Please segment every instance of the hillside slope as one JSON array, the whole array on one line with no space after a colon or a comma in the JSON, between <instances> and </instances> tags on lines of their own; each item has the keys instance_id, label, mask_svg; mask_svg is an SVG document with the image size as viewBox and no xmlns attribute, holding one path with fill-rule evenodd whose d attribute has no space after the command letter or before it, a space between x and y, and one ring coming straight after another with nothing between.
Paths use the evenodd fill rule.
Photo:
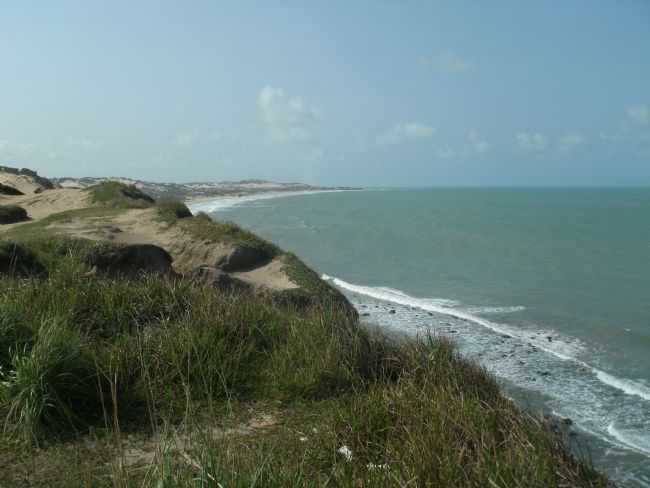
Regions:
<instances>
[{"instance_id":1,"label":"hillside slope","mask_svg":"<svg viewBox=\"0 0 650 488\"><path fill-rule=\"evenodd\" d=\"M49 234L109 243L117 247L127 247L147 244L162 248L171 255L173 272L184 277L198 277L216 286L248 288L255 293L269 293L279 300L305 303L319 299L325 289L328 297L339 302L353 314L354 310L341 293L323 282L296 257L283 252L271 244L229 223L216 222L206 216L194 216L182 203L169 200L156 201L135 187L116 182L104 182L86 189L62 188L43 191L35 195L0 195L0 206L15 205L25 208L31 222L0 226L0 235L6 239L23 240Z\"/></svg>"}]
</instances>

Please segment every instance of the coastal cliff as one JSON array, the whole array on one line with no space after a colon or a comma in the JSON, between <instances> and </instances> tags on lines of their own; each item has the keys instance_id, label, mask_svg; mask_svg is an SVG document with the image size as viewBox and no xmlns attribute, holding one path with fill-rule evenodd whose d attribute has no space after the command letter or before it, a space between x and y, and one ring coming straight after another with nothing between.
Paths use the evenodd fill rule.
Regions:
<instances>
[{"instance_id":1,"label":"coastal cliff","mask_svg":"<svg viewBox=\"0 0 650 488\"><path fill-rule=\"evenodd\" d=\"M386 486L607 487L608 480L566 449L568 437L543 420L523 411L503 396L496 381L482 368L459 357L449 341L431 337L410 341L393 341L360 326L356 312L344 296L293 255L235 225L192 214L181 201L156 200L134 186L105 181L87 188L45 188L40 191L0 194L0 207L21 207L28 218L0 225L0 467L1 486Z\"/></svg>"}]
</instances>

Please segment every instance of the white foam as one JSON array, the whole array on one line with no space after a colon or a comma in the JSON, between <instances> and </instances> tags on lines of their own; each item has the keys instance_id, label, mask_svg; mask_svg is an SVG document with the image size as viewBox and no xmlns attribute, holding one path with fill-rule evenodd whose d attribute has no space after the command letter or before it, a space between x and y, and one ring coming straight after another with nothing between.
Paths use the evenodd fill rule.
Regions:
<instances>
[{"instance_id":1,"label":"white foam","mask_svg":"<svg viewBox=\"0 0 650 488\"><path fill-rule=\"evenodd\" d=\"M600 381L620 390L629 395L637 396L645 400L650 401L650 388L647 387L637 382L627 379L622 379L614 376L596 368L592 368L596 375Z\"/></svg>"},{"instance_id":2,"label":"white foam","mask_svg":"<svg viewBox=\"0 0 650 488\"><path fill-rule=\"evenodd\" d=\"M340 279L326 275L322 275L323 280L330 281L340 288L376 299L410 307L414 307L472 322L487 328L500 334L506 334L517 337L562 360L574 362L594 373L598 380L607 385L623 392L628 395L635 396L650 402L650 388L632 380L619 378L603 371L577 358L576 355L582 348L579 344L557 339L556 336L552 342L545 340L546 333L538 334L539 339L527 337L528 333L512 327L487 320L466 310L450 307L449 303L458 304L456 302L440 299L425 299L414 297L395 289L384 287L371 287L352 284Z\"/></svg>"},{"instance_id":3,"label":"white foam","mask_svg":"<svg viewBox=\"0 0 650 488\"><path fill-rule=\"evenodd\" d=\"M466 310L473 314L506 314L519 312L525 310L525 306L511 306L507 307L475 307Z\"/></svg>"},{"instance_id":4,"label":"white foam","mask_svg":"<svg viewBox=\"0 0 650 488\"><path fill-rule=\"evenodd\" d=\"M624 432L616 428L613 421L607 428L607 432L613 437L626 446L644 454L650 454L650 438L638 435L639 434L628 432Z\"/></svg>"},{"instance_id":5,"label":"white foam","mask_svg":"<svg viewBox=\"0 0 650 488\"><path fill-rule=\"evenodd\" d=\"M540 339L532 339L526 336L526 333L520 330L506 325L493 322L473 314L468 311L443 305L451 303L456 305L459 303L442 299L427 299L412 297L400 291L385 287L370 287L352 284L337 278L323 274L322 278L332 282L339 287L355 293L365 295L380 300L386 301L405 306L418 308L428 311L442 314L478 324L500 334L505 334L515 336L564 360L574 360L573 354L577 354L579 347L558 341L550 346Z\"/></svg>"},{"instance_id":6,"label":"white foam","mask_svg":"<svg viewBox=\"0 0 650 488\"><path fill-rule=\"evenodd\" d=\"M221 196L206 200L197 200L187 202L187 206L193 213L202 212L211 213L217 211L221 211L244 204L256 201L285 197L305 195L321 193L335 193L349 190L305 190L303 191L271 191L249 195L239 196Z\"/></svg>"}]
</instances>

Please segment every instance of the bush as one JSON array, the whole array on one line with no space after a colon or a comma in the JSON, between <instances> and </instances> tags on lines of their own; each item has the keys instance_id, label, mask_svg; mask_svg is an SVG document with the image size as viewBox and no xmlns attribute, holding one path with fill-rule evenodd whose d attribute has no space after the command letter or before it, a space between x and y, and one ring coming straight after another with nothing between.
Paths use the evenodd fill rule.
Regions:
<instances>
[{"instance_id":1,"label":"bush","mask_svg":"<svg viewBox=\"0 0 650 488\"><path fill-rule=\"evenodd\" d=\"M0 241L0 275L4 274L15 276L28 276L32 275L39 276L46 274L46 269L37 256L33 251L22 244L9 241Z\"/></svg>"},{"instance_id":2,"label":"bush","mask_svg":"<svg viewBox=\"0 0 650 488\"><path fill-rule=\"evenodd\" d=\"M20 222L25 221L29 219L27 212L24 208L16 205L5 205L0 207L0 224L8 224Z\"/></svg>"},{"instance_id":3,"label":"bush","mask_svg":"<svg viewBox=\"0 0 650 488\"><path fill-rule=\"evenodd\" d=\"M179 219L182 219L192 217L192 213L184 203L177 200L169 199L162 199L157 202L157 207L159 214L163 220L172 223Z\"/></svg>"},{"instance_id":4,"label":"bush","mask_svg":"<svg viewBox=\"0 0 650 488\"><path fill-rule=\"evenodd\" d=\"M4 429L6 434L17 437L29 442L38 442L45 434L63 430L74 431L77 427L84 426L88 420L88 416L95 418L101 415L101 402L98 398L97 389L97 377L90 361L83 353L80 337L69 328L56 319L48 320L44 319L35 335L32 345L26 344L14 350L11 359L11 363L7 371L3 371L0 383L0 407L5 414Z\"/></svg>"},{"instance_id":5,"label":"bush","mask_svg":"<svg viewBox=\"0 0 650 488\"><path fill-rule=\"evenodd\" d=\"M106 181L90 187L88 189L92 196L93 202L112 207L119 208L145 208L150 207L155 203L154 199L133 185L128 185L115 181Z\"/></svg>"}]
</instances>

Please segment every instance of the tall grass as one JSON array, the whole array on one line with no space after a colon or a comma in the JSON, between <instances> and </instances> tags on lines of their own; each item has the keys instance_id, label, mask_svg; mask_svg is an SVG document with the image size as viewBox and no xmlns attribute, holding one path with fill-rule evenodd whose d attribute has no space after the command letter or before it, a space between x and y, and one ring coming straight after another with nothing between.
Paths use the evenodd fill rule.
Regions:
<instances>
[{"instance_id":1,"label":"tall grass","mask_svg":"<svg viewBox=\"0 0 650 488\"><path fill-rule=\"evenodd\" d=\"M5 464L0 474L14 480L24 476L44 486L234 486L493 486L501 487L606 486L606 480L584 463L575 460L544 422L521 411L502 395L495 380L478 366L459 357L450 342L432 337L396 342L360 328L355 319L334 304L295 310L249 294L225 293L192 282L159 277L127 282L91 274L83 259L83 247L66 241L38 248L56 250L57 259L48 260L48 279L0 277L0 412L3 428L0 463L17 450L45 442L53 446L36 454L42 465L65 466L65 445L84 446L87 438L99 438L96 448L84 451L85 468L29 471L24 463ZM156 455L144 456L137 467L125 461L133 452L132 435L142 436L136 452L149 445ZM276 420L264 428L247 427L246 416L265 414Z\"/></svg>"}]
</instances>

